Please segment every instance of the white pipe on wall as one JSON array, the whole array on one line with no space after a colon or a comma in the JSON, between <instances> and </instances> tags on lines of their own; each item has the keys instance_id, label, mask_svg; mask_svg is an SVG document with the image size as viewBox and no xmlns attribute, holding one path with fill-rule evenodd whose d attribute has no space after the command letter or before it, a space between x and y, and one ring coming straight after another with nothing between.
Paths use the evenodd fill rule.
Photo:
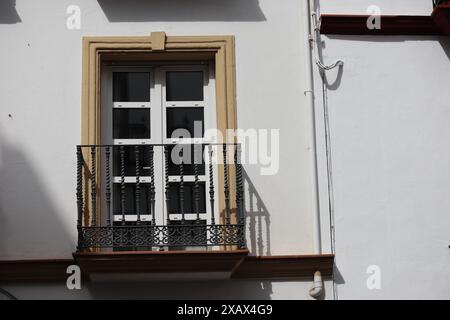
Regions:
<instances>
[{"instance_id":1,"label":"white pipe on wall","mask_svg":"<svg viewBox=\"0 0 450 320\"><path fill-rule=\"evenodd\" d=\"M318 168L316 150L315 112L313 78L314 80L313 65L313 60L322 72L333 69L337 67L341 67L345 64L342 60L338 60L331 64L327 65L322 62L320 57L316 51L316 46L319 46L318 37L319 28L317 24L317 17L315 0L303 0L302 15L304 30L307 39L306 48L306 55L307 59L306 64L307 77L305 94L308 98L308 109L311 113L311 149L312 162L314 167L313 182L313 196L314 206L313 210L314 218L314 249L316 254L322 254L322 248L319 199L318 184ZM312 297L317 298L321 296L323 291L323 283L320 271L316 271L314 275L314 282L312 287L309 292ZM327 155L329 153L328 146L326 142ZM331 168L327 167L328 171ZM333 235L331 241L333 241Z\"/></svg>"},{"instance_id":2,"label":"white pipe on wall","mask_svg":"<svg viewBox=\"0 0 450 320\"><path fill-rule=\"evenodd\" d=\"M312 25L310 22L311 17L310 10L310 6L314 4L312 0L310 5L307 0L301 0L302 4L302 14L303 28L305 39L307 40L305 45L306 49L306 80L304 93L307 98L307 110L309 114L310 126L310 151L311 175L312 197L312 209L314 233L313 237L314 249L314 254L321 254L322 252L319 203L318 190L318 173L316 149L316 137L315 114L314 99L313 76L313 60Z\"/></svg>"},{"instance_id":3,"label":"white pipe on wall","mask_svg":"<svg viewBox=\"0 0 450 320\"><path fill-rule=\"evenodd\" d=\"M311 297L316 298L320 298L323 293L323 282L320 271L316 271L314 274L313 286L310 288L309 293Z\"/></svg>"},{"instance_id":4,"label":"white pipe on wall","mask_svg":"<svg viewBox=\"0 0 450 320\"><path fill-rule=\"evenodd\" d=\"M311 19L311 11L314 7L314 0L302 0L301 17L303 24L303 30L306 41L305 45L306 57L306 80L305 95L307 98L307 111L309 112L310 128L310 158L311 168L312 202L312 207L314 234L313 233L314 253L317 254L321 254L322 252L319 199L318 182L318 169L316 149L317 149L316 136L315 116L314 95L314 88L313 83L314 79L313 70L313 38L313 25ZM316 271L314 275L314 280L312 288L309 291L310 296L317 298L321 296L323 292L323 283L320 271Z\"/></svg>"}]
</instances>

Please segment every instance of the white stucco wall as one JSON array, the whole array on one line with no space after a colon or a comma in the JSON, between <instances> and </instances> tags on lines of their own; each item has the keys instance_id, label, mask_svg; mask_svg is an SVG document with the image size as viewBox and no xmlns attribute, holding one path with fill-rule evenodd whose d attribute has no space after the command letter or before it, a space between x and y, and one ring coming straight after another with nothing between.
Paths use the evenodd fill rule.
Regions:
<instances>
[{"instance_id":1,"label":"white stucco wall","mask_svg":"<svg viewBox=\"0 0 450 320\"><path fill-rule=\"evenodd\" d=\"M4 9L11 14L8 19L0 15L5 22L0 21L0 37L8 50L2 50L0 62L0 87L4 88L0 97L0 176L4 182L0 187L0 259L27 259L70 258L76 244L75 167L75 146L80 140L81 46L81 37L88 35L147 35L153 31L164 31L169 35L199 35L230 34L236 36L238 123L240 128L280 129L282 157L278 174L270 177L260 175L258 166L244 166L255 192L254 211L263 215L260 233L257 220L248 244L253 254L266 255L312 253L312 224L310 215L311 191L309 184L308 144L306 110L303 99L303 57L299 2L285 0L282 7L270 1L239 1L215 2L198 0L197 4L178 1L76 1L40 1L17 1L15 7ZM276 298L301 299L308 297L309 281L279 282L234 281L213 283L154 284L108 285L89 284L81 291L68 291L64 284L15 285L5 287L19 298L149 298L174 297L174 291L182 298L235 298L272 299ZM82 11L81 30L67 30L66 25L66 8L72 4L79 5ZM327 298L332 297L329 281Z\"/></svg>"},{"instance_id":2,"label":"white stucco wall","mask_svg":"<svg viewBox=\"0 0 450 320\"><path fill-rule=\"evenodd\" d=\"M75 175L75 145L80 142L81 44L81 37L88 35L147 35L153 31L164 31L169 35L199 35L230 34L236 36L238 123L240 128L280 129L281 145L280 171L274 176L260 176L258 166L245 166L246 171L261 201L257 205L267 218L262 223L261 241L257 238L249 243L253 254L295 254L312 252L312 224L310 214L311 190L309 183L308 144L306 110L302 88L304 75L299 1L283 0L283 5L266 0L232 1L209 1L201 0L187 3L183 1L137 1L127 2L116 0L100 1L82 0L72 1L50 0L37 2L18 0L15 7L5 2L5 12L16 11L16 23L0 23L0 35L5 49L0 54L0 85L3 89L0 98L0 171L3 182L0 188L0 259L42 258L68 258L75 249L76 230ZM73 3L81 7L81 30L67 30L66 25L66 8Z\"/></svg>"},{"instance_id":3,"label":"white stucco wall","mask_svg":"<svg viewBox=\"0 0 450 320\"><path fill-rule=\"evenodd\" d=\"M300 1L240 0L215 1L197 0L198 7L183 1L59 0L33 1L17 0L0 3L0 38L5 49L0 52L0 248L0 259L22 259L69 258L75 249L76 234L75 171L75 147L80 137L81 41L82 35L146 35L153 31L164 31L169 35L231 34L236 36L238 124L240 128L280 128L280 173L271 177L260 176L258 166L244 166L260 200L260 208L269 219L262 221L263 231L248 243L252 253L269 255L312 253L311 199L307 112L303 94L305 61L300 16ZM320 76L315 78L322 233L324 252L330 251L323 115L324 99L328 103L332 162L334 223L336 228L336 270L337 294L340 299L361 298L450 298L450 252L448 248L450 227L450 170L449 127L450 39L443 37L395 37L323 36L325 62L340 58L346 62L342 70L327 73L328 88L323 97ZM172 290L176 284L164 284L159 296L151 296L159 284L87 284L82 291L68 291L63 284L14 285L5 287L20 298L145 298L173 297L173 292L178 292L180 298L219 298L306 299L310 281L275 282L241 281L185 284ZM340 1L324 0L319 3L321 13L365 13L369 5L379 5L383 14L431 14L431 0L344 0ZM66 7L73 4L80 5L82 12L82 30L66 30ZM369 265L378 265L381 271L381 290L369 290L366 285ZM327 282L326 297L332 298L331 284Z\"/></svg>"},{"instance_id":4,"label":"white stucco wall","mask_svg":"<svg viewBox=\"0 0 450 320\"><path fill-rule=\"evenodd\" d=\"M169 35L236 35L238 124L240 128L280 129L281 145L280 170L276 176L264 177L260 175L258 166L244 166L256 195L254 210L263 216L259 232L258 221L248 244L252 254L265 255L311 253L313 249L312 238L311 200L309 152L307 112L303 94L304 58L299 1L283 0L283 5L268 0L228 1L133 1L110 0L100 1L83 0L71 1L51 0L37 1L3 1L0 7L0 35L5 49L0 52L0 112L0 176L3 182L0 186L0 259L29 259L70 258L76 246L75 147L80 141L81 47L81 36L124 35L147 35L153 31L164 31ZM20 298L174 298L174 292L181 298L308 299L309 280L272 282L242 281L206 283L124 284L87 284L82 291L69 291L63 283L57 284L16 285L4 287ZM74 4L81 8L81 30L67 30L66 25L66 7ZM332 285L327 281L326 298L332 297Z\"/></svg>"},{"instance_id":5,"label":"white stucco wall","mask_svg":"<svg viewBox=\"0 0 450 320\"><path fill-rule=\"evenodd\" d=\"M337 294L340 299L450 299L450 252L449 248L450 220L450 168L450 129L448 123L450 115L450 38L444 37L392 36L388 37L346 36L324 36L324 58L327 63L339 58L346 62L342 70L327 73L328 89L327 88L330 128L336 237L336 270ZM368 290L366 283L368 278L367 267L377 265L381 272L381 290ZM322 8L334 12L339 8L335 1L322 1ZM420 13L424 1L415 1L409 8L412 13ZM395 11L394 1L378 1L383 6ZM363 1L353 1L352 9L356 12Z\"/></svg>"},{"instance_id":6,"label":"white stucco wall","mask_svg":"<svg viewBox=\"0 0 450 320\"><path fill-rule=\"evenodd\" d=\"M309 280L297 280L286 281L242 281L238 280L218 281L176 282L159 282L147 283L143 282L119 283L90 283L82 284L81 290L68 290L64 284L53 284L1 285L19 299L164 299L171 299L180 300L180 304L187 300L275 300L279 299L286 300L312 300L308 293L311 284ZM327 281L324 286L325 298L332 299L332 281Z\"/></svg>"}]
</instances>

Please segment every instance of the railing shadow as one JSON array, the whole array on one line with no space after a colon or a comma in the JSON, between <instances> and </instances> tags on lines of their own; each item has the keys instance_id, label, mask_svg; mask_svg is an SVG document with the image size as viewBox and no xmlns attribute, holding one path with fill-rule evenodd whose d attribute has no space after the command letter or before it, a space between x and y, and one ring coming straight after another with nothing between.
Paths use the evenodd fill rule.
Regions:
<instances>
[{"instance_id":1,"label":"railing shadow","mask_svg":"<svg viewBox=\"0 0 450 320\"><path fill-rule=\"evenodd\" d=\"M1 1L0 2L0 24L11 24L20 23L21 19L16 10L16 1L14 0L3 0Z\"/></svg>"},{"instance_id":2,"label":"railing shadow","mask_svg":"<svg viewBox=\"0 0 450 320\"><path fill-rule=\"evenodd\" d=\"M154 0L150 1L146 0L130 0L126 1L120 0L97 0L100 6L104 12L109 22L137 22L160 21L265 21L266 19L259 5L259 0L169 0Z\"/></svg>"},{"instance_id":3,"label":"railing shadow","mask_svg":"<svg viewBox=\"0 0 450 320\"><path fill-rule=\"evenodd\" d=\"M246 171L243 168L244 192L244 213L246 221L246 227L247 239L251 242L246 244L252 255L271 255L271 250L270 243L271 245L270 232L270 215L268 210L254 185L250 179Z\"/></svg>"}]
</instances>

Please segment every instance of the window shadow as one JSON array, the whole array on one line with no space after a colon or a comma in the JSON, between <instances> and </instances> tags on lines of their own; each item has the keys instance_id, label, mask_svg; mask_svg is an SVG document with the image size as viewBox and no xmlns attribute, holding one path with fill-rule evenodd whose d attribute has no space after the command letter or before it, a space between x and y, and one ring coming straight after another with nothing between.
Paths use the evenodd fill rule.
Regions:
<instances>
[{"instance_id":1,"label":"window shadow","mask_svg":"<svg viewBox=\"0 0 450 320\"><path fill-rule=\"evenodd\" d=\"M17 12L15 6L16 8L16 1L14 0L4 0L0 1L0 24L11 24L20 23L21 21L20 17Z\"/></svg>"},{"instance_id":2,"label":"window shadow","mask_svg":"<svg viewBox=\"0 0 450 320\"><path fill-rule=\"evenodd\" d=\"M0 260L62 258L69 258L75 246L74 240L62 222L51 195L46 191L48 187L43 173L38 173L33 163L22 150L21 146L5 141L0 131L0 175L1 179L0 192ZM62 186L71 191L71 186Z\"/></svg>"},{"instance_id":3,"label":"window shadow","mask_svg":"<svg viewBox=\"0 0 450 320\"><path fill-rule=\"evenodd\" d=\"M259 5L259 0L158 0L130 0L126 1L120 0L98 0L99 4L106 16L109 22L137 22L160 21L265 21L266 19Z\"/></svg>"},{"instance_id":4,"label":"window shadow","mask_svg":"<svg viewBox=\"0 0 450 320\"><path fill-rule=\"evenodd\" d=\"M266 256L271 255L271 250L270 243L271 245L270 232L270 215L264 203L245 170L243 168L244 192L244 213L246 221L246 226L247 240L251 242L246 244L252 255L264 255Z\"/></svg>"}]
</instances>

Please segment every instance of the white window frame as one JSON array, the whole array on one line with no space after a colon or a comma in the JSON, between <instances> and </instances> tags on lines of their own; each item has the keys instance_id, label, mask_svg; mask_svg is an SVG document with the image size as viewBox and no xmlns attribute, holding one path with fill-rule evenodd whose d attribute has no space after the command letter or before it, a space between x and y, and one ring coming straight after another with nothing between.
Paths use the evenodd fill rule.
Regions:
<instances>
[{"instance_id":1,"label":"white window frame","mask_svg":"<svg viewBox=\"0 0 450 320\"><path fill-rule=\"evenodd\" d=\"M213 64L176 65L134 66L102 66L102 125L102 140L102 144L121 145L130 145L140 144L144 145L155 144L193 144L214 143L215 141L202 138L183 139L166 137L166 109L172 107L202 107L204 111L204 131L216 128L215 84ZM112 120L113 114L112 110L116 108L150 108L150 128L151 132L150 139L113 139L113 125ZM165 72L170 71L197 71L202 70L204 76L203 87L203 101L166 101L165 82ZM150 72L150 101L140 102L113 102L113 72ZM165 225L168 213L165 202L164 155L162 147L154 147L155 196L155 217L157 225ZM205 191L206 213L200 213L200 219L211 223L211 211L209 197L210 188L208 147L206 145L204 159L205 173L199 176L199 181L205 183ZM213 176L215 195L215 221L219 222L219 212L218 175L216 166L213 165ZM112 216L115 222L122 222L122 216L114 213L114 197L112 192L111 203ZM185 212L185 220L196 220L197 213ZM169 182L179 182L182 178L178 175L169 175ZM140 176L140 184L150 183L152 179L148 176ZM125 176L125 183L136 183L136 176ZM137 215L126 214L125 221L137 221ZM184 182L194 182L195 175L184 175ZM121 183L121 176L112 176L112 185ZM182 214L169 214L170 220L181 220ZM141 215L141 221L151 221L151 215ZM216 151L220 151L220 148L212 148ZM110 166L113 168L113 159ZM111 149L111 160L113 154Z\"/></svg>"}]
</instances>

